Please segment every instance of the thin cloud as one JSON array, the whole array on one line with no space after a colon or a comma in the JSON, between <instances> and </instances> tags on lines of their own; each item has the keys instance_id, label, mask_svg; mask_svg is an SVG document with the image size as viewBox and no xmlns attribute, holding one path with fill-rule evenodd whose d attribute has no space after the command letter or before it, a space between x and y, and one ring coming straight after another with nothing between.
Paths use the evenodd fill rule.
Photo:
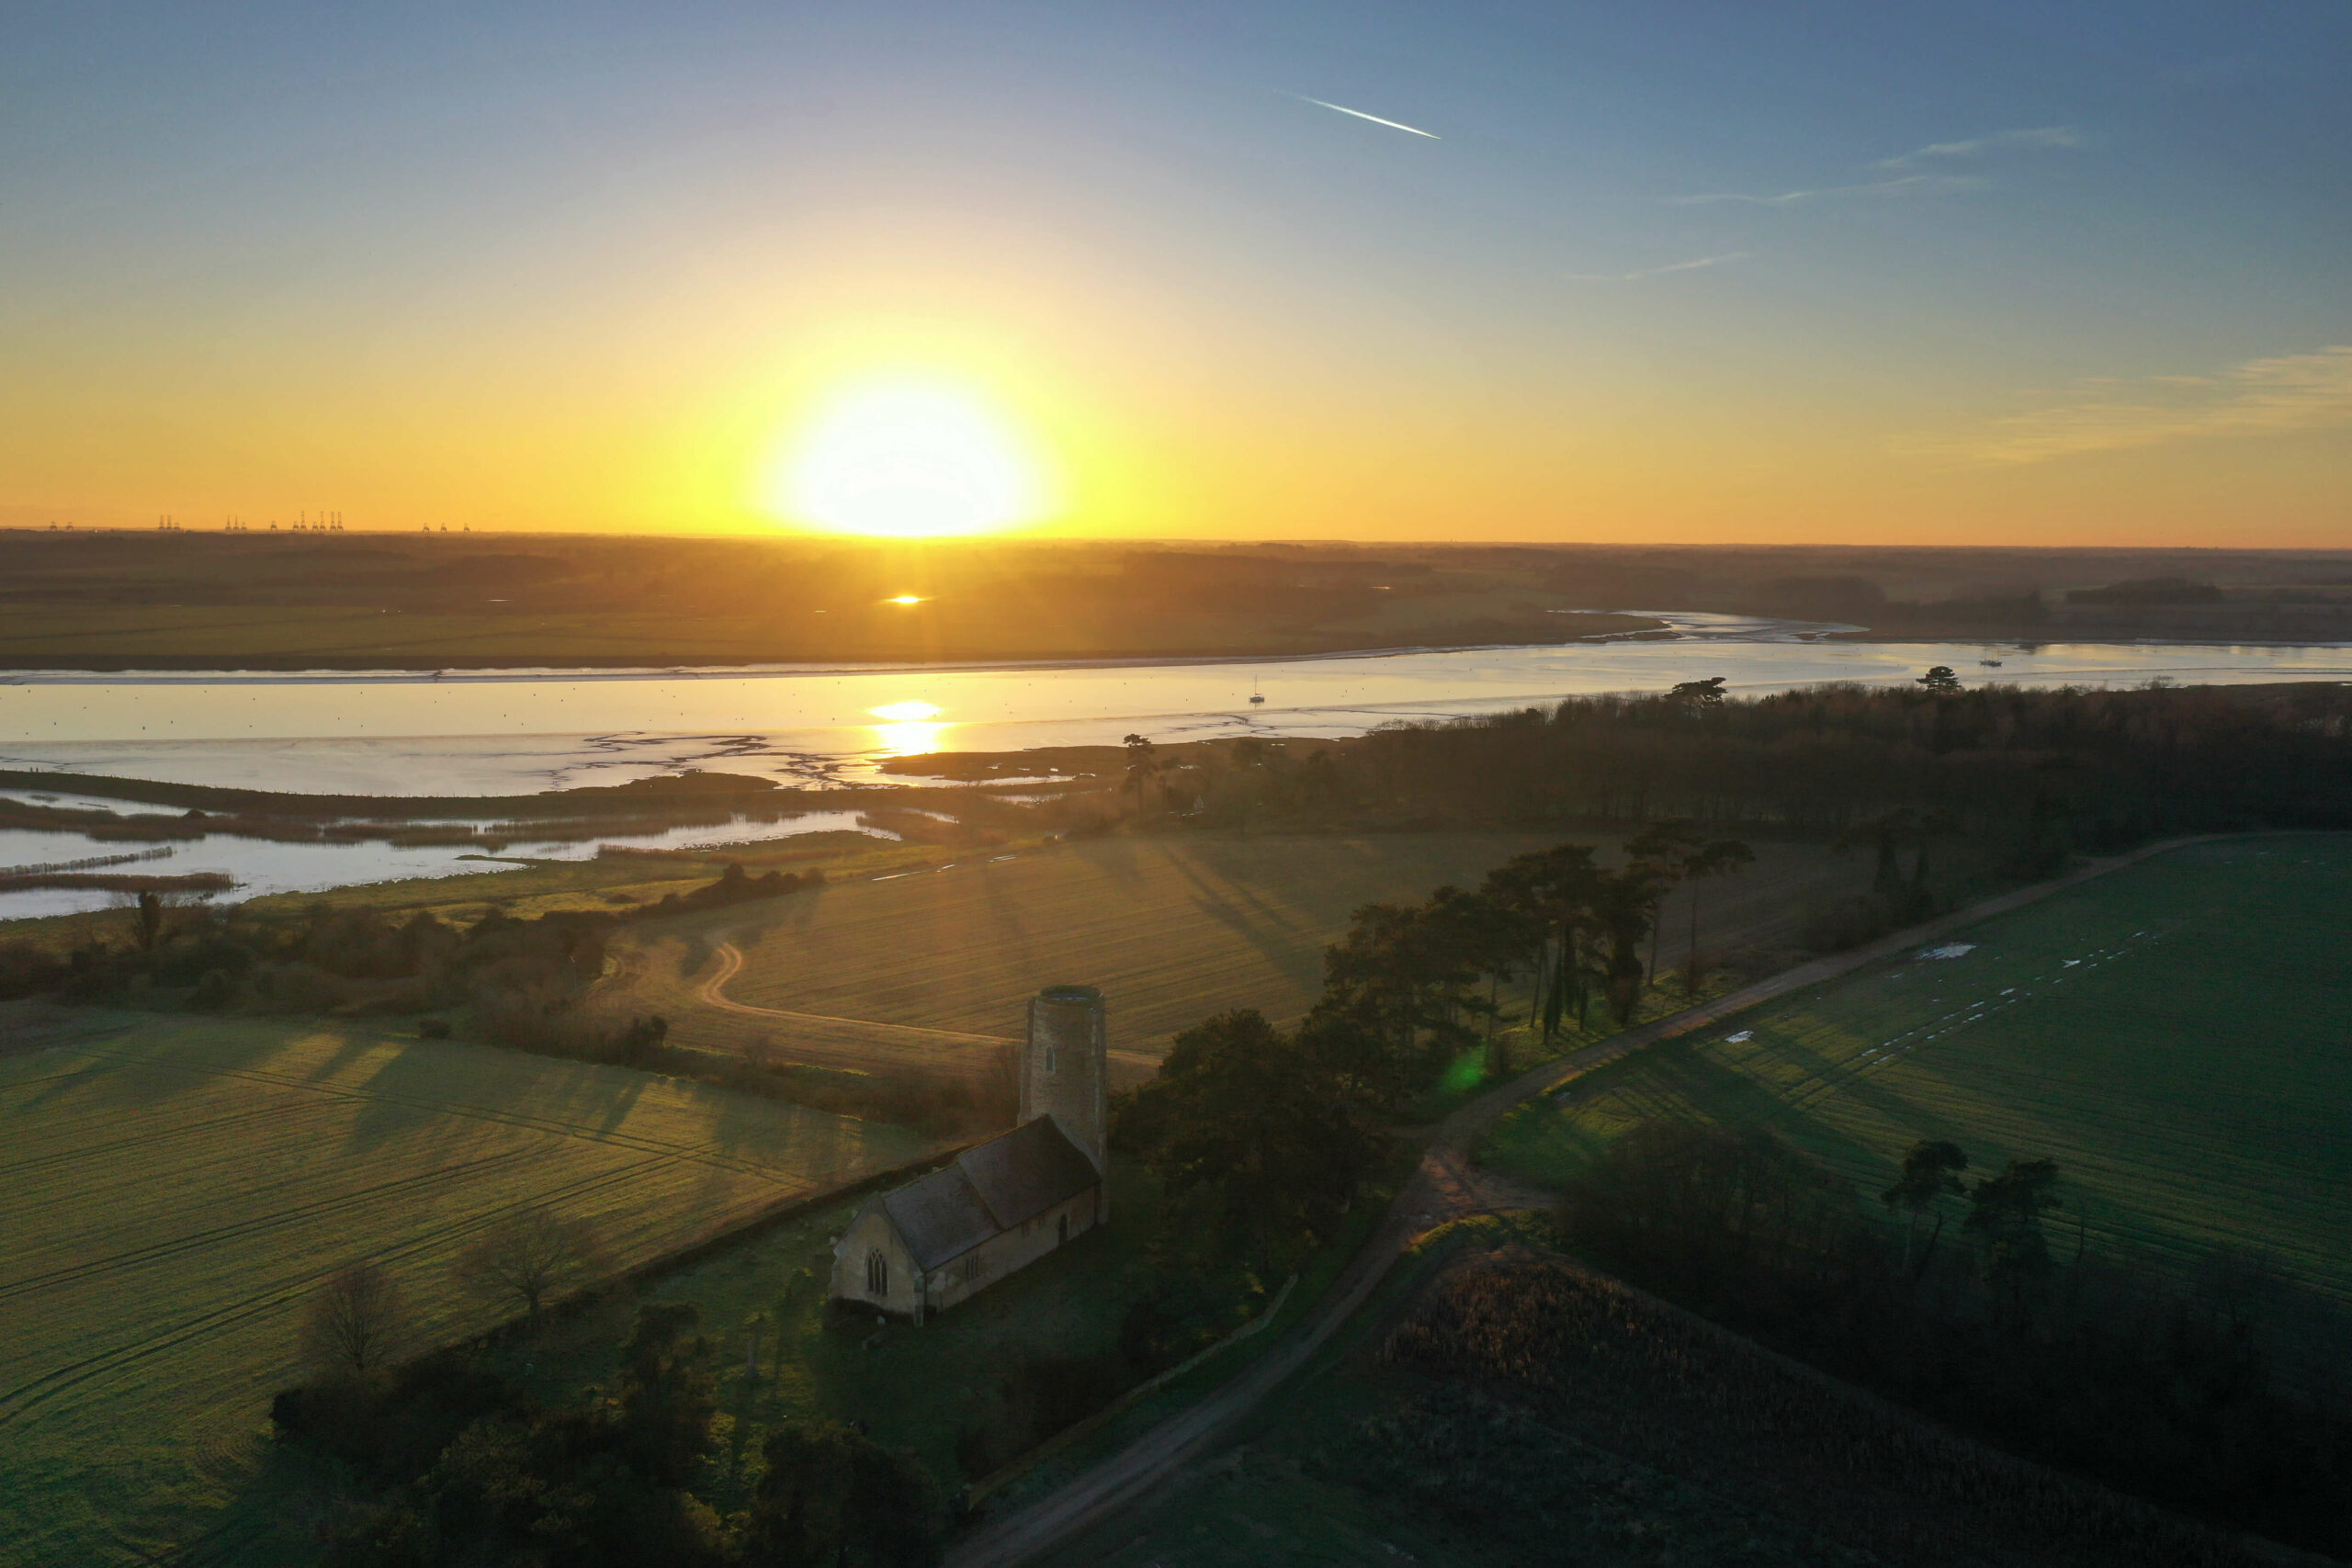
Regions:
<instances>
[{"instance_id":1,"label":"thin cloud","mask_svg":"<svg viewBox=\"0 0 2352 1568\"><path fill-rule=\"evenodd\" d=\"M1667 198L1673 205L1695 205L1730 203L1768 207L1788 206L1818 199L1848 197L1867 198L1896 197L1982 188L1985 182L1976 176L1915 174L1884 180L1792 191L1767 196L1735 193L1704 193Z\"/></svg>"},{"instance_id":2,"label":"thin cloud","mask_svg":"<svg viewBox=\"0 0 2352 1568\"><path fill-rule=\"evenodd\" d=\"M1632 281L1736 263L1747 257L1751 253L1739 251L1648 268L1613 274L1589 274L1574 273L1564 275L1568 279L1577 281L1612 282Z\"/></svg>"},{"instance_id":3,"label":"thin cloud","mask_svg":"<svg viewBox=\"0 0 2352 1568\"><path fill-rule=\"evenodd\" d=\"M1889 170L1907 169L1927 162L1973 157L1987 152L2010 149L2033 148L2078 149L2084 145L2084 138L2076 129L2064 125L2007 130L1973 139L1930 144L1905 154L1878 161L1871 167Z\"/></svg>"},{"instance_id":4,"label":"thin cloud","mask_svg":"<svg viewBox=\"0 0 2352 1568\"><path fill-rule=\"evenodd\" d=\"M2086 144L2080 132L2072 127L2055 126L2007 130L1971 139L1932 144L1867 165L1889 176L1860 182L1760 196L1740 193L1707 193L1667 198L1675 205L1733 203L1766 207L1782 207L1827 198L1886 198L1962 192L1985 188L1989 182L1978 175L1928 172L1939 164L2008 149L2037 148L2078 148Z\"/></svg>"},{"instance_id":5,"label":"thin cloud","mask_svg":"<svg viewBox=\"0 0 2352 1568\"><path fill-rule=\"evenodd\" d=\"M1439 135L1411 126L1336 104L1298 95L1301 101L1385 127L1432 140L1442 140Z\"/></svg>"},{"instance_id":6,"label":"thin cloud","mask_svg":"<svg viewBox=\"0 0 2352 1568\"><path fill-rule=\"evenodd\" d=\"M1986 466L2022 466L2079 456L2144 448L2180 440L2217 436L2279 434L2352 426L2352 345L2331 345L2315 352L2254 359L2208 378L2165 376L2122 384L2109 378L2078 384L2075 392L2043 407L1996 420L1975 437L1912 444L1913 453Z\"/></svg>"}]
</instances>

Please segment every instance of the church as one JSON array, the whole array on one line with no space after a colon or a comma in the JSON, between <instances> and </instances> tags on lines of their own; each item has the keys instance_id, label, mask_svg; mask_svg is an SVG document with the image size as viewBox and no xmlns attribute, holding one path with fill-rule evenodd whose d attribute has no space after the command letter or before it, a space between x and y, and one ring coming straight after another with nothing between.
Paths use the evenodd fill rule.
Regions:
<instances>
[{"instance_id":1,"label":"church","mask_svg":"<svg viewBox=\"0 0 2352 1568\"><path fill-rule=\"evenodd\" d=\"M1108 1219L1106 1022L1102 994L1091 986L1056 986L1031 999L1020 1067L1017 1123L1012 1130L964 1151L944 1168L865 1202L835 1247L831 1294L922 1324L927 1315L951 1307Z\"/></svg>"}]
</instances>

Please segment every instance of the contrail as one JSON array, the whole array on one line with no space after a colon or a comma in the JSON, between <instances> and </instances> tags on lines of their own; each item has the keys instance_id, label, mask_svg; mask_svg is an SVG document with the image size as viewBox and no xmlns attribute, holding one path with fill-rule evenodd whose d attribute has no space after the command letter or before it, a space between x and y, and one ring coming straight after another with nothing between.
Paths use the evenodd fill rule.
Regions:
<instances>
[{"instance_id":1,"label":"contrail","mask_svg":"<svg viewBox=\"0 0 2352 1568\"><path fill-rule=\"evenodd\" d=\"M1299 100L1376 124L1433 140L1442 140L1438 135L1401 123L1336 104L1302 96Z\"/></svg>"},{"instance_id":2,"label":"contrail","mask_svg":"<svg viewBox=\"0 0 2352 1568\"><path fill-rule=\"evenodd\" d=\"M1564 274L1567 279L1577 281L1632 281L1728 264L1747 258L1750 253L1741 251L1617 274Z\"/></svg>"}]
</instances>

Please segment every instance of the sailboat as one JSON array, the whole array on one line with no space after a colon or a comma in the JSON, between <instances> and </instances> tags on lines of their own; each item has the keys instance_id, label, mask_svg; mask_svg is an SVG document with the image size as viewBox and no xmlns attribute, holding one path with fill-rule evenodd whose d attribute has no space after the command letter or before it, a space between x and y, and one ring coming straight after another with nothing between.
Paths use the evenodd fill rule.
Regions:
<instances>
[{"instance_id":1,"label":"sailboat","mask_svg":"<svg viewBox=\"0 0 2352 1568\"><path fill-rule=\"evenodd\" d=\"M1249 701L1251 705L1262 705L1267 699L1257 689L1258 680L1253 676L1253 690Z\"/></svg>"}]
</instances>

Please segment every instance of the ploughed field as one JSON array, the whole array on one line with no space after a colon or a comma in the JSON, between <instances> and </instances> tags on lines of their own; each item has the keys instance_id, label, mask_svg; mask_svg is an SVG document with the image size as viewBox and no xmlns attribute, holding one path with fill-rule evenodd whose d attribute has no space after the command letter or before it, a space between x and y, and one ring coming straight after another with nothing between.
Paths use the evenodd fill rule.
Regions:
<instances>
[{"instance_id":1,"label":"ploughed field","mask_svg":"<svg viewBox=\"0 0 2352 1568\"><path fill-rule=\"evenodd\" d=\"M1521 1177L1556 1184L1640 1118L1665 1117L1762 1123L1853 1178L1867 1197L1885 1188L1912 1142L1947 1137L1963 1146L1979 1173L2011 1158L2054 1157L2067 1209L2050 1222L2053 1253L2069 1251L2078 1224L2095 1243L2146 1252L2187 1267L2221 1247L2267 1253L2282 1269L2341 1299L2352 1292L2352 1041L2344 956L2352 941L2352 835L2273 835L2188 845L1836 981L1791 995L1688 1039L1654 1047L1509 1116L1479 1151L1483 1161Z\"/></svg>"},{"instance_id":2,"label":"ploughed field","mask_svg":"<svg viewBox=\"0 0 2352 1568\"><path fill-rule=\"evenodd\" d=\"M300 1380L295 1335L304 1299L323 1277L355 1258L373 1258L399 1280L420 1346L481 1330L506 1314L458 1293L448 1275L454 1255L503 1213L532 1203L593 1222L616 1268L646 1261L783 1201L917 1158L927 1145L913 1134L627 1070L399 1037L369 1026L9 1010L0 1021L0 1165L7 1188L0 1262L0 1564L128 1562L177 1543L199 1561L272 1561L307 1539L306 1522L273 1506L265 1438L271 1393Z\"/></svg>"},{"instance_id":3,"label":"ploughed field","mask_svg":"<svg viewBox=\"0 0 2352 1568\"><path fill-rule=\"evenodd\" d=\"M1108 997L1114 1076L1146 1074L1176 1033L1217 1012L1252 1007L1281 1021L1304 1014L1319 993L1323 950L1345 932L1352 910L1369 902L1417 903L1444 883L1471 888L1512 854L1594 835L1565 831L1546 834L1464 833L1351 837L1218 835L1078 840L1020 852L978 850L950 867L827 887L815 896L715 912L632 936L627 952L628 1007L663 1013L673 1043L731 1051L764 1036L783 1057L832 1066L979 1075L999 1044L1020 1035L1027 999L1046 983L1097 984ZM1702 951L1789 943L1810 899L1858 887L1870 867L1815 845L1758 843L1758 862L1746 876L1710 883L1702 891ZM1688 940L1685 893L1670 900L1661 966L1679 969Z\"/></svg>"}]
</instances>

